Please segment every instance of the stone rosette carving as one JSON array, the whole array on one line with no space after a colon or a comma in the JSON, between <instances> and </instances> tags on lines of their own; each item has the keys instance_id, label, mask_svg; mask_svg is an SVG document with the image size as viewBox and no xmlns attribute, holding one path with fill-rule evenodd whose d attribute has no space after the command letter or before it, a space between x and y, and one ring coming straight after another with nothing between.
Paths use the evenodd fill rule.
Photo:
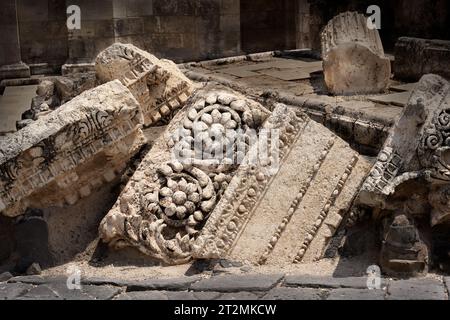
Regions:
<instances>
[{"instance_id":1,"label":"stone rosette carving","mask_svg":"<svg viewBox=\"0 0 450 320\"><path fill-rule=\"evenodd\" d=\"M0 141L0 211L7 216L16 216L24 213L27 207L43 208L56 205L73 204L80 198L88 196L92 191L106 182L112 181L124 168L128 160L138 151L145 141L141 128L143 120L139 104L127 88L116 80L87 91L83 93L56 110L40 118L23 129Z\"/></svg>"},{"instance_id":2,"label":"stone rosette carving","mask_svg":"<svg viewBox=\"0 0 450 320\"><path fill-rule=\"evenodd\" d=\"M97 57L95 63L95 68L98 79L103 82L119 79L124 85L128 87L139 102L141 106L144 117L144 124L147 126L161 121L165 118L171 119L174 113L182 107L193 91L193 84L177 67L171 60L159 59L149 53L130 44L115 43L100 53Z\"/></svg>"},{"instance_id":3,"label":"stone rosette carving","mask_svg":"<svg viewBox=\"0 0 450 320\"><path fill-rule=\"evenodd\" d=\"M209 87L196 93L170 123L162 137L156 141L152 149L145 157L120 196L117 202L101 223L99 230L101 238L112 247L134 246L142 252L169 264L182 264L192 259L192 244L198 236L211 213L226 190L239 164L222 159L236 160L235 156L218 158L218 162L203 158L207 154L211 155L208 145L213 135L219 141L226 141L235 147L237 132L240 128L254 129L257 133L269 112L259 104L227 89ZM204 147L197 156L194 152L196 146ZM196 145L192 140L198 140Z\"/></svg>"},{"instance_id":4,"label":"stone rosette carving","mask_svg":"<svg viewBox=\"0 0 450 320\"><path fill-rule=\"evenodd\" d=\"M263 125L263 129L278 133L276 138L267 140L269 145L275 144L279 152L278 163L274 171L272 159L253 165L239 167L230 183L228 188L218 203L194 244L194 257L199 259L226 258L258 264L287 264L316 261L322 257L329 241L345 217L359 188L371 166L371 162L354 151L343 141L326 128L310 119L303 112L280 104L276 106L272 114Z\"/></svg>"}]
</instances>

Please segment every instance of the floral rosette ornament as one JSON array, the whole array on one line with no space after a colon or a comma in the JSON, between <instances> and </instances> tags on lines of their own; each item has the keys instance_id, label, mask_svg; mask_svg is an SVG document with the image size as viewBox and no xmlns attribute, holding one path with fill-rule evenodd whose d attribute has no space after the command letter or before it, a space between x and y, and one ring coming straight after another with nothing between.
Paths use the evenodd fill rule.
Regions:
<instances>
[{"instance_id":1,"label":"floral rosette ornament","mask_svg":"<svg viewBox=\"0 0 450 320\"><path fill-rule=\"evenodd\" d=\"M173 148L175 158L184 163L190 163L209 172L227 172L242 164L243 160L251 145L257 142L258 136L258 129L264 120L265 116L259 109L253 108L247 100L238 98L234 95L224 92L216 92L212 91L205 99L198 100L189 111L180 129L176 133L169 142L169 146Z\"/></svg>"}]
</instances>

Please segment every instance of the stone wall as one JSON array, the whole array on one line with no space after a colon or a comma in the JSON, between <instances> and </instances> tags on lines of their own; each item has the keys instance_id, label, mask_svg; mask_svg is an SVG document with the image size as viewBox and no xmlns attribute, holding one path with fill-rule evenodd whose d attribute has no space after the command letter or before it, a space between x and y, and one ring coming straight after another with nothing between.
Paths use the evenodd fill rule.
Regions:
<instances>
[{"instance_id":1,"label":"stone wall","mask_svg":"<svg viewBox=\"0 0 450 320\"><path fill-rule=\"evenodd\" d=\"M296 1L290 0L281 0L277 1L269 0L240 0L241 16L242 48L246 53L255 52L259 52L272 50L293 49L296 47L295 39L296 27Z\"/></svg>"},{"instance_id":2,"label":"stone wall","mask_svg":"<svg viewBox=\"0 0 450 320\"><path fill-rule=\"evenodd\" d=\"M193 60L200 60L240 54L239 0L179 0L175 1L159 0L107 0L97 1L77 0L69 3L79 5L81 9L82 23L82 28L78 31L71 32L69 36L69 53L70 63L83 62L90 62L102 50L114 42L131 43L154 54L159 57L169 58L178 62Z\"/></svg>"},{"instance_id":3,"label":"stone wall","mask_svg":"<svg viewBox=\"0 0 450 320\"><path fill-rule=\"evenodd\" d=\"M64 0L17 0L17 14L22 61L28 64L45 63L60 65L66 61L68 44L66 24L66 8Z\"/></svg>"}]
</instances>

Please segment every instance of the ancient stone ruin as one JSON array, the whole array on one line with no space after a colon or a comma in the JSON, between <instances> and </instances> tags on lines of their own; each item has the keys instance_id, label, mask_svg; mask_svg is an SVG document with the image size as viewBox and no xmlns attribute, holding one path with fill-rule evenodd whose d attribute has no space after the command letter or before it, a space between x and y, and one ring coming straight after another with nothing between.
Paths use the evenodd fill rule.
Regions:
<instances>
[{"instance_id":1,"label":"ancient stone ruin","mask_svg":"<svg viewBox=\"0 0 450 320\"><path fill-rule=\"evenodd\" d=\"M192 82L181 73L172 61L158 59L154 56L132 45L116 43L103 51L96 58L95 70L98 78L101 82L105 82L118 79L129 89L140 103L144 117L144 123L146 126L159 121L167 115L170 119L174 112L181 108L192 92L193 88Z\"/></svg>"},{"instance_id":2,"label":"ancient stone ruin","mask_svg":"<svg viewBox=\"0 0 450 320\"><path fill-rule=\"evenodd\" d=\"M0 209L4 215L15 216L23 214L27 207L41 208L53 205L74 204L80 198L87 196L106 181L111 181L125 169L127 161L138 151L145 141L141 128L143 120L141 110L138 103L129 90L116 80L87 91L73 99L62 107L40 118L23 129L10 136L7 140L0 141L0 177L1 184Z\"/></svg>"},{"instance_id":3,"label":"ancient stone ruin","mask_svg":"<svg viewBox=\"0 0 450 320\"><path fill-rule=\"evenodd\" d=\"M383 92L387 89L391 72L390 60L384 56L384 52L380 37L377 29L369 29L366 16L355 12L345 12L333 18L325 27L321 35L323 65L325 82L329 92L336 95L375 93Z\"/></svg>"},{"instance_id":4,"label":"ancient stone ruin","mask_svg":"<svg viewBox=\"0 0 450 320\"><path fill-rule=\"evenodd\" d=\"M378 29L368 27L368 16L348 10L322 23L316 39L321 48L265 52L180 64L162 58L161 52L143 50L148 44L120 37L135 44L112 41L100 46L88 63L59 66L59 72L21 79L0 79L0 100L18 115L7 130L0 130L0 284L4 264L15 275L34 275L81 265L91 275L135 269L152 276L203 274L199 278L220 273L291 273L299 270L319 274L325 269L329 275L411 277L450 271L450 88L448 68L448 41L398 37L394 56L386 57ZM137 280L130 285L93 277L99 284L142 289ZM277 278L269 287L280 284L304 288L304 282ZM30 98L20 111L10 102L24 94ZM193 281L176 287L191 293ZM303 20L311 9L301 7ZM331 288L348 289L344 285L333 283ZM169 26L161 23L161 33ZM203 290L215 292L215 286ZM146 284L153 290L159 286ZM185 52L177 47L173 52Z\"/></svg>"},{"instance_id":5,"label":"ancient stone ruin","mask_svg":"<svg viewBox=\"0 0 450 320\"><path fill-rule=\"evenodd\" d=\"M418 228L420 220L426 220L426 225L433 226L447 222L449 218L447 189L450 178L450 165L448 157L449 148L448 133L449 121L448 108L450 100L450 84L444 79L435 75L426 75L419 82L401 116L386 141L370 174L361 189L360 202L374 208L378 219L384 219L386 226L384 230L381 265L387 270L400 273L417 272L427 272L431 251L429 233L424 232L424 227Z\"/></svg>"}]
</instances>

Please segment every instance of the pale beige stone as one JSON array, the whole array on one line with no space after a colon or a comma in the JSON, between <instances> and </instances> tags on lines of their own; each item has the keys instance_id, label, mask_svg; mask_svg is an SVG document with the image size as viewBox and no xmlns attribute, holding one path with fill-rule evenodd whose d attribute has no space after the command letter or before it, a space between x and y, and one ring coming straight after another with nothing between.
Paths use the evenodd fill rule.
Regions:
<instances>
[{"instance_id":1,"label":"pale beige stone","mask_svg":"<svg viewBox=\"0 0 450 320\"><path fill-rule=\"evenodd\" d=\"M105 82L118 79L126 86L127 86L140 103L144 117L144 124L149 125L158 121L165 117L171 118L173 112L181 108L189 97L193 91L193 84L177 67L171 60L159 59L149 53L129 44L115 43L103 51L97 56L95 66L96 73L100 81Z\"/></svg>"},{"instance_id":2,"label":"pale beige stone","mask_svg":"<svg viewBox=\"0 0 450 320\"><path fill-rule=\"evenodd\" d=\"M329 92L335 95L344 95L368 93L378 93L386 90L388 86L391 72L391 68L389 59L385 57L383 48L377 28L372 30L367 27L367 18L363 15L356 12L346 12L340 14L332 19L323 30L321 35L323 66L325 82Z\"/></svg>"},{"instance_id":3,"label":"pale beige stone","mask_svg":"<svg viewBox=\"0 0 450 320\"><path fill-rule=\"evenodd\" d=\"M117 249L127 246L135 247L145 254L169 264L182 264L192 259L192 245L215 206L228 187L238 165L234 160L237 153L233 152L230 157L216 163L193 155L194 149L191 144L197 130L202 133L202 141L207 149L220 139L227 139L227 133L236 133L240 130L253 129L258 130L270 112L258 103L228 89L207 88L198 92L174 118L163 135L155 142L152 149L145 157L124 189L115 205L102 221L99 230L101 238L112 247ZM232 141L232 150L239 150L240 141ZM176 158L176 154L183 155L184 159ZM179 134L186 134L181 140ZM216 138L212 142L213 132Z\"/></svg>"},{"instance_id":4,"label":"pale beige stone","mask_svg":"<svg viewBox=\"0 0 450 320\"><path fill-rule=\"evenodd\" d=\"M139 104L128 89L116 80L85 92L51 113L40 118L23 129L0 141L0 211L6 216L16 216L22 214L27 207L39 208L76 203L80 198L88 196L99 184L93 185L95 181L109 181L122 171L128 161L138 150L145 141L141 128L143 120Z\"/></svg>"},{"instance_id":5,"label":"pale beige stone","mask_svg":"<svg viewBox=\"0 0 450 320\"><path fill-rule=\"evenodd\" d=\"M228 258L254 263L280 265L320 259L330 239L341 222L342 217L336 221L336 214L342 216L346 215L359 188L371 166L369 161L350 148L348 144L324 127L310 119L300 112L279 105L263 127L280 130L281 141L279 169L275 171L269 170L263 165L256 167L240 166L226 192L214 210L194 245L196 258Z\"/></svg>"}]
</instances>

